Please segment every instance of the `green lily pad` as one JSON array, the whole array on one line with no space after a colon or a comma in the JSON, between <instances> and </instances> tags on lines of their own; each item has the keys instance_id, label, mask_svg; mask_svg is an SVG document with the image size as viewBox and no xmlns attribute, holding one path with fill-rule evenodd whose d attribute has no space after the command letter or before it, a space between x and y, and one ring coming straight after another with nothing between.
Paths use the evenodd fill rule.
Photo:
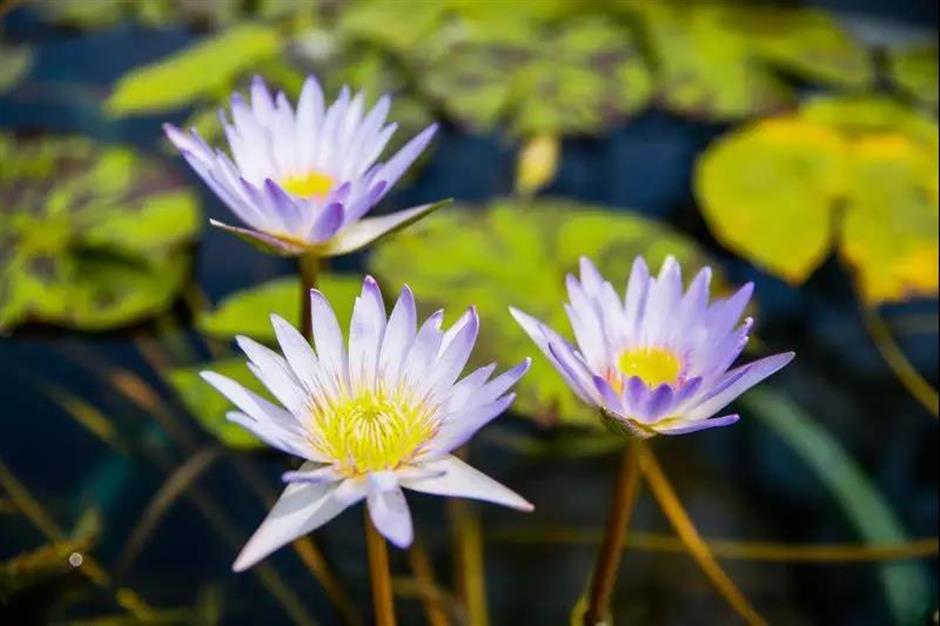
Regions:
<instances>
[{"instance_id":1,"label":"green lily pad","mask_svg":"<svg viewBox=\"0 0 940 626\"><path fill-rule=\"evenodd\" d=\"M136 68L120 78L106 104L109 114L121 116L170 110L189 104L205 96L216 95L229 89L235 78L264 60L276 55L283 47L277 30L272 27L251 23L244 23L203 39L179 52L150 65Z\"/></svg>"},{"instance_id":2,"label":"green lily pad","mask_svg":"<svg viewBox=\"0 0 940 626\"><path fill-rule=\"evenodd\" d=\"M874 68L871 52L857 40L844 31L829 12L810 8L798 9L754 3L750 6L733 10L731 18L735 28L746 35L753 51L760 58L776 67L803 78L841 87L858 89L871 86L874 80Z\"/></svg>"},{"instance_id":3,"label":"green lily pad","mask_svg":"<svg viewBox=\"0 0 940 626\"><path fill-rule=\"evenodd\" d=\"M724 245L769 272L795 284L803 282L836 248L854 270L858 290L870 305L938 293L938 190L937 167L938 128L936 121L884 98L819 98L808 103L794 116L766 120L733 132L711 145L696 167L695 188L708 227Z\"/></svg>"},{"instance_id":4,"label":"green lily pad","mask_svg":"<svg viewBox=\"0 0 940 626\"><path fill-rule=\"evenodd\" d=\"M926 45L898 51L889 55L888 60L888 68L892 79L897 86L924 104L936 110L938 106L938 55L938 49L936 45Z\"/></svg>"},{"instance_id":5,"label":"green lily pad","mask_svg":"<svg viewBox=\"0 0 940 626\"><path fill-rule=\"evenodd\" d=\"M286 277L272 280L250 288L233 293L221 301L212 311L202 314L196 322L202 331L219 338L230 339L238 335L245 335L273 345L276 340L269 316L275 312L296 327L300 326L301 287L298 277ZM355 298L359 296L362 286L362 280L359 276L327 273L321 273L317 281L317 287L331 303L342 327L347 329Z\"/></svg>"},{"instance_id":6,"label":"green lily pad","mask_svg":"<svg viewBox=\"0 0 940 626\"><path fill-rule=\"evenodd\" d=\"M658 91L665 107L678 113L712 119L733 119L765 113L779 109L792 101L792 92L785 83L768 71L766 65L754 56L750 40L745 33L733 28L728 7L710 2L631 2L628 7L638 21L657 69L655 76Z\"/></svg>"},{"instance_id":7,"label":"green lily pad","mask_svg":"<svg viewBox=\"0 0 940 626\"><path fill-rule=\"evenodd\" d=\"M456 208L432 216L376 248L368 263L387 293L409 283L424 314L444 306L451 322L468 307L475 304L481 316L481 335L470 367L495 361L506 368L533 355L533 366L517 387L519 397L513 409L544 424L564 423L602 428L596 415L576 399L560 377L507 312L508 305L518 306L566 335L569 327L562 305L568 299L564 289L564 274L577 270L578 258L587 254L619 289L625 281L635 256L641 254L655 267L670 253L679 258L689 276L709 260L691 240L655 222L630 213L616 213L563 200L514 201L501 199L482 209Z\"/></svg>"},{"instance_id":8,"label":"green lily pad","mask_svg":"<svg viewBox=\"0 0 940 626\"><path fill-rule=\"evenodd\" d=\"M199 376L199 372L207 370L213 371L233 379L248 388L271 400L270 395L264 387L247 368L245 358L235 357L197 366L172 369L168 374L167 379L178 395L184 405L206 431L225 445L237 449L258 449L266 446L246 429L227 420L225 414L236 409L231 402Z\"/></svg>"},{"instance_id":9,"label":"green lily pad","mask_svg":"<svg viewBox=\"0 0 940 626\"><path fill-rule=\"evenodd\" d=\"M652 81L631 31L604 17L592 16L568 21L560 26L535 24L529 21L504 22L489 29L490 22L452 24L436 33L434 38L415 48L410 57L422 90L441 103L450 115L470 127L488 129L505 120L516 134L528 135L542 132L563 133L596 133L636 113L647 105L652 95Z\"/></svg>"},{"instance_id":10,"label":"green lily pad","mask_svg":"<svg viewBox=\"0 0 940 626\"><path fill-rule=\"evenodd\" d=\"M199 214L195 199L170 173L122 148L103 148L79 138L24 141L0 133L0 159L5 163L0 178L0 328L8 329L28 319L88 330L110 329L163 310L171 304L188 273L189 261L185 249L199 228Z\"/></svg>"},{"instance_id":11,"label":"green lily pad","mask_svg":"<svg viewBox=\"0 0 940 626\"><path fill-rule=\"evenodd\" d=\"M33 63L33 52L31 48L24 46L18 46L0 45L0 96L14 88L18 83L29 71Z\"/></svg>"}]
</instances>

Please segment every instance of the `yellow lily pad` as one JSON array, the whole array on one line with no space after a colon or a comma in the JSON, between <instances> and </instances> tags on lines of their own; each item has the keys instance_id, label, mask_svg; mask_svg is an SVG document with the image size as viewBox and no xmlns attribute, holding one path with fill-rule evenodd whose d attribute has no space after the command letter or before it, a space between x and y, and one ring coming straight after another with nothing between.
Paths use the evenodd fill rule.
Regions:
<instances>
[{"instance_id":1,"label":"yellow lily pad","mask_svg":"<svg viewBox=\"0 0 940 626\"><path fill-rule=\"evenodd\" d=\"M697 163L694 186L707 224L718 239L729 248L764 269L793 283L803 282L829 254L833 219L832 205L844 192L846 181L846 144L840 135L827 127L796 119L783 118L762 121L718 140Z\"/></svg>"}]
</instances>

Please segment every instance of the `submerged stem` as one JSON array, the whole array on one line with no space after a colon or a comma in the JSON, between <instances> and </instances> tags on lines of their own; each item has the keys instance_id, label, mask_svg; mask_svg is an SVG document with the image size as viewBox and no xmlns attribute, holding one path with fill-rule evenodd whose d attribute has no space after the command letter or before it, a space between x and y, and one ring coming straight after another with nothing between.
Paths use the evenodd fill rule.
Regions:
<instances>
[{"instance_id":1,"label":"submerged stem","mask_svg":"<svg viewBox=\"0 0 940 626\"><path fill-rule=\"evenodd\" d=\"M616 580L618 568L622 557L625 539L638 492L638 458L637 441L631 439L623 450L620 464L611 498L610 509L592 578L588 608L583 617L583 626L595 626L606 623L606 616L609 610L610 599Z\"/></svg>"},{"instance_id":2,"label":"submerged stem","mask_svg":"<svg viewBox=\"0 0 940 626\"><path fill-rule=\"evenodd\" d=\"M689 553L709 579L716 589L749 626L767 626L767 622L756 610L721 567L698 532L649 447L641 442L639 446L639 466L654 496L679 537L685 545Z\"/></svg>"},{"instance_id":3,"label":"submerged stem","mask_svg":"<svg viewBox=\"0 0 940 626\"><path fill-rule=\"evenodd\" d=\"M396 622L394 608L387 544L385 539L374 526L368 511L368 507L363 507L364 511L367 550L376 626L395 626Z\"/></svg>"},{"instance_id":4,"label":"submerged stem","mask_svg":"<svg viewBox=\"0 0 940 626\"><path fill-rule=\"evenodd\" d=\"M868 307L863 310L863 315L866 327L873 341L887 364L907 390L935 417L940 416L940 397L937 390L920 374L904 354L893 337L887 325L874 308Z\"/></svg>"},{"instance_id":5,"label":"submerged stem","mask_svg":"<svg viewBox=\"0 0 940 626\"><path fill-rule=\"evenodd\" d=\"M298 257L299 272L301 280L301 306L300 327L303 335L309 342L312 334L312 320L310 296L310 290L316 287L317 279L321 266L321 258L315 255L307 255Z\"/></svg>"}]
</instances>

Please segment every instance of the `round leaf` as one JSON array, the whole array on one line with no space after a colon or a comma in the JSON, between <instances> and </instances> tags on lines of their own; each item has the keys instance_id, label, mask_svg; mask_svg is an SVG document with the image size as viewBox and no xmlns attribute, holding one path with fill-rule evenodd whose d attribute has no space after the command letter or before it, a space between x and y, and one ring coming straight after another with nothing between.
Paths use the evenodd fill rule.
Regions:
<instances>
[{"instance_id":1,"label":"round leaf","mask_svg":"<svg viewBox=\"0 0 940 626\"><path fill-rule=\"evenodd\" d=\"M579 257L589 255L616 286L624 284L634 257L640 253L656 266L669 254L675 254L690 275L707 260L693 242L661 225L632 214L606 212L597 207L557 200L522 202L501 199L484 209L456 208L435 215L377 247L368 264L388 291L409 283L425 315L443 306L453 322L470 305L477 306L482 321L480 336L470 367L496 361L504 368L533 355L533 367L516 387L519 395L513 409L546 424L567 423L601 427L596 415L573 396L559 375L509 315L506 307L514 304L565 334L569 326L562 306L567 298L564 288L565 272L576 271Z\"/></svg>"},{"instance_id":2,"label":"round leaf","mask_svg":"<svg viewBox=\"0 0 940 626\"><path fill-rule=\"evenodd\" d=\"M762 268L791 282L802 283L827 256L830 246L834 202L845 189L846 173L845 141L835 132L824 126L793 119L773 119L760 122L724 137L711 146L697 164L695 175L695 187L702 211L711 231L725 246Z\"/></svg>"}]
</instances>

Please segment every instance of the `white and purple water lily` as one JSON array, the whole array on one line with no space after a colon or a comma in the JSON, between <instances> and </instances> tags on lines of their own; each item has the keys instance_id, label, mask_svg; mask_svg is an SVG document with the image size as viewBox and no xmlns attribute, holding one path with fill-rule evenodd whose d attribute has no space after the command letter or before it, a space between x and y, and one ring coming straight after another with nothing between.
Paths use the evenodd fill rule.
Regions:
<instances>
[{"instance_id":1,"label":"white and purple water lily","mask_svg":"<svg viewBox=\"0 0 940 626\"><path fill-rule=\"evenodd\" d=\"M380 217L362 218L380 201L426 147L436 130L436 125L429 126L384 163L376 163L395 130L396 123L385 124L391 100L385 95L366 113L363 92L352 96L345 86L336 101L326 108L321 87L312 75L305 82L295 110L282 91L273 96L259 76L252 80L250 105L236 92L231 99L231 123L223 110L219 112L232 156L209 146L193 128L188 134L167 123L163 130L200 177L248 228L210 222L277 254L333 256L351 252L430 213L444 203L424 205Z\"/></svg>"},{"instance_id":2,"label":"white and purple water lily","mask_svg":"<svg viewBox=\"0 0 940 626\"><path fill-rule=\"evenodd\" d=\"M512 308L511 313L583 401L599 408L609 427L643 439L658 434L683 434L736 422L739 415L714 416L738 396L787 364L795 355L791 352L770 356L729 370L745 346L753 319L738 323L752 292L753 284L747 284L728 298L709 303L710 268L701 269L684 293L680 266L672 256L666 259L657 278L651 277L642 257L635 260L623 301L587 258L580 259L580 281L570 275L566 278L570 302L565 306L577 343L577 348L530 315Z\"/></svg>"},{"instance_id":3,"label":"white and purple water lily","mask_svg":"<svg viewBox=\"0 0 940 626\"><path fill-rule=\"evenodd\" d=\"M351 505L365 498L374 526L395 545L406 548L413 539L412 521L401 488L437 495L475 498L530 512L533 507L525 499L453 456L451 452L510 406L516 395L508 392L529 367L529 359L489 381L496 365L482 367L458 381L475 343L480 321L472 308L445 332L441 330L443 310L433 314L417 329L414 297L406 285L388 319L378 285L368 276L353 309L347 350L333 308L319 291L311 290L313 348L293 326L274 314L271 320L284 356L248 338L239 336L238 343L250 359L249 367L284 408L267 401L231 379L209 371L201 375L240 409L227 415L271 446L305 460L300 469L283 474L287 489L235 561L234 570L243 571L287 543L323 525Z\"/></svg>"}]
</instances>

